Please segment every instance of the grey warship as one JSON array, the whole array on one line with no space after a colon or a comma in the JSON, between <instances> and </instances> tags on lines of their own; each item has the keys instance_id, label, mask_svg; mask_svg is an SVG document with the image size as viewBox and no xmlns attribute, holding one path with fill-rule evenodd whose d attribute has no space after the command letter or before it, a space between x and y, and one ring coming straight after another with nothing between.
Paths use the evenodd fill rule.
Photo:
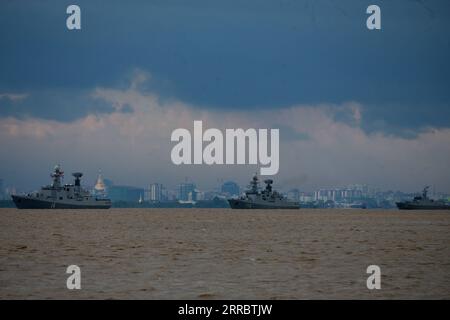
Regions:
<instances>
[{"instance_id":1,"label":"grey warship","mask_svg":"<svg viewBox=\"0 0 450 320\"><path fill-rule=\"evenodd\" d=\"M111 202L109 199L97 198L91 195L88 191L83 189L81 186L80 180L83 174L80 172L76 172L72 174L75 179L74 184L66 184L62 185L61 181L64 175L64 173L58 164L51 175L52 179L52 185L43 186L39 191L24 195L13 195L11 196L15 204L18 209L107 209L111 207Z\"/></svg>"},{"instance_id":2,"label":"grey warship","mask_svg":"<svg viewBox=\"0 0 450 320\"><path fill-rule=\"evenodd\" d=\"M421 196L416 196L412 201L396 202L398 209L403 210L450 210L450 204L442 200L435 200L428 198L427 194L429 186L428 186L423 189Z\"/></svg>"},{"instance_id":3,"label":"grey warship","mask_svg":"<svg viewBox=\"0 0 450 320\"><path fill-rule=\"evenodd\" d=\"M259 186L259 181L256 174L250 182L249 190L245 191L245 195L241 196L240 198L234 199L228 199L229 204L232 209L299 209L299 202L290 201L285 197L276 191L272 189L273 180L268 179L263 182L267 185L264 190L260 191Z\"/></svg>"}]
</instances>

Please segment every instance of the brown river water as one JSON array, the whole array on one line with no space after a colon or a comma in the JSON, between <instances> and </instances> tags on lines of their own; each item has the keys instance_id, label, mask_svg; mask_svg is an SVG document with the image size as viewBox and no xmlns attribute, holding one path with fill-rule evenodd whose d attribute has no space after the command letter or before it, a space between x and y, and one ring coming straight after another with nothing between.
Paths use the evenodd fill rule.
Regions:
<instances>
[{"instance_id":1,"label":"brown river water","mask_svg":"<svg viewBox=\"0 0 450 320\"><path fill-rule=\"evenodd\" d=\"M450 211L418 211L338 209L262 210L199 209L121 209L99 210L32 210L0 209L0 299L262 299L381 299L450 298ZM66 267L77 264L81 269L81 290L68 290ZM368 265L378 265L381 270L381 290L369 290L366 285Z\"/></svg>"}]
</instances>

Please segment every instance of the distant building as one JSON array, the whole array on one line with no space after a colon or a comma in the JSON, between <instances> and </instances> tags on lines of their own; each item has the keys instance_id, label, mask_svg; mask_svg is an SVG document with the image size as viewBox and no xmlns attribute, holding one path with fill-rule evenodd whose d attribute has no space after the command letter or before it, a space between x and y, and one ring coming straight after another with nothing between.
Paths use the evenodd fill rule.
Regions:
<instances>
[{"instance_id":1,"label":"distant building","mask_svg":"<svg viewBox=\"0 0 450 320\"><path fill-rule=\"evenodd\" d=\"M216 191L206 191L208 192L204 192L203 199L206 200L213 200L217 198L220 198L225 199L229 196L224 196L223 193Z\"/></svg>"},{"instance_id":2,"label":"distant building","mask_svg":"<svg viewBox=\"0 0 450 320\"><path fill-rule=\"evenodd\" d=\"M185 201L195 201L197 200L196 195L196 188L195 184L191 183L183 183L179 185L178 190L178 200Z\"/></svg>"},{"instance_id":3,"label":"distant building","mask_svg":"<svg viewBox=\"0 0 450 320\"><path fill-rule=\"evenodd\" d=\"M195 195L196 201L200 201L205 200L205 192L199 191L197 188L195 191Z\"/></svg>"},{"instance_id":4,"label":"distant building","mask_svg":"<svg viewBox=\"0 0 450 320\"><path fill-rule=\"evenodd\" d=\"M153 185L152 183L147 191L146 189L146 195L145 199L146 201L159 202L165 200L163 199L164 191L163 193L164 188L162 184L158 183L153 183Z\"/></svg>"},{"instance_id":5,"label":"distant building","mask_svg":"<svg viewBox=\"0 0 450 320\"><path fill-rule=\"evenodd\" d=\"M178 191L172 190L166 190L165 194L165 198L166 200L173 201L177 200L178 195Z\"/></svg>"},{"instance_id":6,"label":"distant building","mask_svg":"<svg viewBox=\"0 0 450 320\"><path fill-rule=\"evenodd\" d=\"M108 197L113 201L139 202L139 199L144 196L144 189L130 186L120 186L112 185L108 190Z\"/></svg>"},{"instance_id":7,"label":"distant building","mask_svg":"<svg viewBox=\"0 0 450 320\"><path fill-rule=\"evenodd\" d=\"M321 189L314 191L313 200L316 201L324 201L324 202L328 201L350 203L348 202L360 201L365 198L369 197L371 194L369 187L366 185L352 185L342 188L333 188Z\"/></svg>"},{"instance_id":8,"label":"distant building","mask_svg":"<svg viewBox=\"0 0 450 320\"><path fill-rule=\"evenodd\" d=\"M334 200L336 196L336 192L335 190L321 189L316 191L315 190L314 199L316 201L323 201Z\"/></svg>"},{"instance_id":9,"label":"distant building","mask_svg":"<svg viewBox=\"0 0 450 320\"><path fill-rule=\"evenodd\" d=\"M222 184L221 191L222 193L227 195L231 197L232 196L239 196L240 192L240 188L239 188L238 184L232 181L228 181Z\"/></svg>"},{"instance_id":10,"label":"distant building","mask_svg":"<svg viewBox=\"0 0 450 320\"><path fill-rule=\"evenodd\" d=\"M6 199L9 199L10 195L14 195L17 194L17 191L15 187L13 186L9 186L11 187L7 187L4 192L5 192L5 195Z\"/></svg>"},{"instance_id":11,"label":"distant building","mask_svg":"<svg viewBox=\"0 0 450 320\"><path fill-rule=\"evenodd\" d=\"M3 182L3 179L0 179L0 200L4 200L6 196L5 193Z\"/></svg>"},{"instance_id":12,"label":"distant building","mask_svg":"<svg viewBox=\"0 0 450 320\"><path fill-rule=\"evenodd\" d=\"M308 192L301 192L299 196L299 201L304 203L306 202L310 202L314 201L314 193Z\"/></svg>"},{"instance_id":13,"label":"distant building","mask_svg":"<svg viewBox=\"0 0 450 320\"><path fill-rule=\"evenodd\" d=\"M299 201L300 199L300 191L297 189L294 189L290 190L287 194L287 198L294 201Z\"/></svg>"}]
</instances>

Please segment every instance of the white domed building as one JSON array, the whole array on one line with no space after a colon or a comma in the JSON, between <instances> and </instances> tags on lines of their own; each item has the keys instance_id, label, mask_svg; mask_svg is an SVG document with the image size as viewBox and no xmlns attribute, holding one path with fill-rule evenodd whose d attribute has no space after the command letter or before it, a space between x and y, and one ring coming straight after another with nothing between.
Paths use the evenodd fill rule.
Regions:
<instances>
[{"instance_id":1,"label":"white domed building","mask_svg":"<svg viewBox=\"0 0 450 320\"><path fill-rule=\"evenodd\" d=\"M94 195L100 197L106 197L107 193L107 189L102 176L101 172L99 172L98 177L96 183L94 187Z\"/></svg>"}]
</instances>

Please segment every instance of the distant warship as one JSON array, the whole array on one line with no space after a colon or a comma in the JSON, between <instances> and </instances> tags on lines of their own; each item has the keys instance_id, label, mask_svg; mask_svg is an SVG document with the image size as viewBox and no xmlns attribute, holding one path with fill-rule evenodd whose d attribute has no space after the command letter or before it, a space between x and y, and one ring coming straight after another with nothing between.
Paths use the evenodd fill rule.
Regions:
<instances>
[{"instance_id":1,"label":"distant warship","mask_svg":"<svg viewBox=\"0 0 450 320\"><path fill-rule=\"evenodd\" d=\"M72 174L75 179L74 184L68 184L62 185L61 180L64 175L64 173L58 164L51 175L53 181L51 185L41 187L40 191L25 195L12 195L12 198L15 204L18 209L107 209L111 207L111 201L108 199L94 197L87 191L81 187L80 180L83 174L78 172Z\"/></svg>"},{"instance_id":2,"label":"distant warship","mask_svg":"<svg viewBox=\"0 0 450 320\"><path fill-rule=\"evenodd\" d=\"M232 209L299 209L299 202L290 201L285 197L276 191L272 189L273 180L269 179L264 181L266 185L265 189L261 191L259 189L259 182L256 174L250 182L249 190L245 191L245 195L237 199L228 199L229 204Z\"/></svg>"},{"instance_id":3,"label":"distant warship","mask_svg":"<svg viewBox=\"0 0 450 320\"><path fill-rule=\"evenodd\" d=\"M429 199L427 195L428 190L429 186L428 186L423 189L422 196L416 196L412 201L396 202L398 209L405 210L450 210L450 204L442 200L437 200Z\"/></svg>"}]
</instances>

